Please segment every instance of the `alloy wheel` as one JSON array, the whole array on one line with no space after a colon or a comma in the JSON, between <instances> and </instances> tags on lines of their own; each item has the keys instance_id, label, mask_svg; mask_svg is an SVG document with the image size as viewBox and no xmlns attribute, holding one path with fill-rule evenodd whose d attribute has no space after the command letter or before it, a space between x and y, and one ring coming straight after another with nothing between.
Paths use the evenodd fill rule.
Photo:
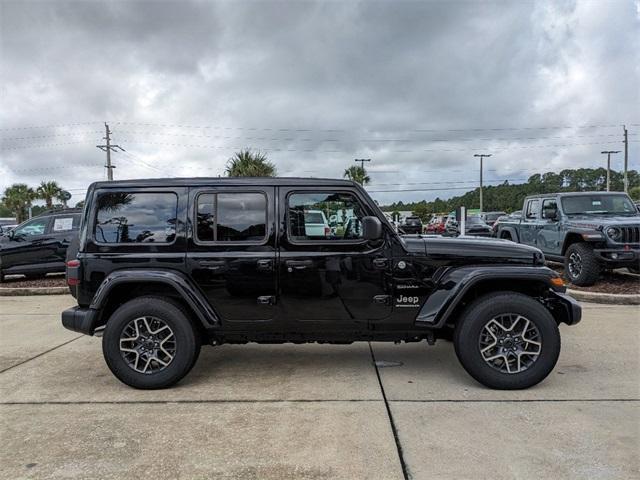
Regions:
<instances>
[{"instance_id":1,"label":"alloy wheel","mask_svg":"<svg viewBox=\"0 0 640 480\"><path fill-rule=\"evenodd\" d=\"M580 255L576 252L572 252L569 257L568 266L569 272L572 278L575 278L579 276L582 270L582 259Z\"/></svg>"},{"instance_id":2,"label":"alloy wheel","mask_svg":"<svg viewBox=\"0 0 640 480\"><path fill-rule=\"evenodd\" d=\"M174 333L165 321L156 317L146 316L134 319L125 326L120 336L119 347L123 358L129 367L140 373L147 374L153 374L164 370L171 362L175 356L176 350L176 342Z\"/></svg>"},{"instance_id":3,"label":"alloy wheel","mask_svg":"<svg viewBox=\"0 0 640 480\"><path fill-rule=\"evenodd\" d=\"M512 313L507 313L493 318L485 324L481 331L479 339L479 347L483 359L490 367L503 373L512 374L520 373L531 367L538 358L542 350L542 341L540 332L533 322L521 315Z\"/></svg>"}]
</instances>

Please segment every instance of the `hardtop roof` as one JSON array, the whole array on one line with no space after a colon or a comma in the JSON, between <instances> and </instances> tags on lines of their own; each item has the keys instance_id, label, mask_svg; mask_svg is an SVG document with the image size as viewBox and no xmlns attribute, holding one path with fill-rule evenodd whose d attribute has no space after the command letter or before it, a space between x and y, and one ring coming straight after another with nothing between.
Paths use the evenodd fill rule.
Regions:
<instances>
[{"instance_id":1,"label":"hardtop roof","mask_svg":"<svg viewBox=\"0 0 640 480\"><path fill-rule=\"evenodd\" d=\"M553 193L528 195L524 199L541 198L558 197L577 196L600 195L628 195L624 192L610 191L587 191L583 192L567 192Z\"/></svg>"},{"instance_id":2,"label":"hardtop roof","mask_svg":"<svg viewBox=\"0 0 640 480\"><path fill-rule=\"evenodd\" d=\"M360 186L353 181L344 179L318 178L286 177L193 177L189 178L160 178L138 179L94 182L90 188L119 188L142 187L179 186L201 186L224 185L229 186L233 185L274 186Z\"/></svg>"}]
</instances>

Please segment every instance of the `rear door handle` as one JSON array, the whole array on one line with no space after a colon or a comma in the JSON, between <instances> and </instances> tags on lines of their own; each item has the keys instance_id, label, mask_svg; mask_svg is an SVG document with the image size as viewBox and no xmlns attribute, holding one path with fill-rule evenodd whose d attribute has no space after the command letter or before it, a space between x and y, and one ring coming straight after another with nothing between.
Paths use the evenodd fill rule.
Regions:
<instances>
[{"instance_id":1,"label":"rear door handle","mask_svg":"<svg viewBox=\"0 0 640 480\"><path fill-rule=\"evenodd\" d=\"M273 261L270 259L261 259L257 261L257 270L260 271L266 272L274 270L273 269Z\"/></svg>"},{"instance_id":2,"label":"rear door handle","mask_svg":"<svg viewBox=\"0 0 640 480\"><path fill-rule=\"evenodd\" d=\"M295 269L296 270L302 270L313 266L313 261L311 260L288 260L284 262L287 267L288 267L288 271L291 272Z\"/></svg>"}]
</instances>

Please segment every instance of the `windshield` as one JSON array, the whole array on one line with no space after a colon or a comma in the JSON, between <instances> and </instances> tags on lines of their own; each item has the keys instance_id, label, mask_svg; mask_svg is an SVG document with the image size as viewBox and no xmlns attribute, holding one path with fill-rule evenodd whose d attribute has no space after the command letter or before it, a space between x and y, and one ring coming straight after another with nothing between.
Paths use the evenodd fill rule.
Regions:
<instances>
[{"instance_id":1,"label":"windshield","mask_svg":"<svg viewBox=\"0 0 640 480\"><path fill-rule=\"evenodd\" d=\"M322 213L318 212L305 212L304 216L305 218L305 223L310 224L325 224L324 219Z\"/></svg>"},{"instance_id":2,"label":"windshield","mask_svg":"<svg viewBox=\"0 0 640 480\"><path fill-rule=\"evenodd\" d=\"M566 215L585 214L638 214L633 204L626 195L601 195L595 194L593 195L585 195L562 197L561 201L563 210Z\"/></svg>"},{"instance_id":3,"label":"windshield","mask_svg":"<svg viewBox=\"0 0 640 480\"><path fill-rule=\"evenodd\" d=\"M485 223L480 217L476 216L471 216L467 218L467 223L470 224L475 224L482 225Z\"/></svg>"}]
</instances>

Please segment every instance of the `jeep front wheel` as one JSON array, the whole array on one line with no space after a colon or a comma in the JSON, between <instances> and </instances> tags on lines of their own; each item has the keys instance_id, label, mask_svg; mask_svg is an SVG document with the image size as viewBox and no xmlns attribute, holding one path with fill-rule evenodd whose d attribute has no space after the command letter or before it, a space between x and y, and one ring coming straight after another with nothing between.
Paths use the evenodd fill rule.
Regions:
<instances>
[{"instance_id":1,"label":"jeep front wheel","mask_svg":"<svg viewBox=\"0 0 640 480\"><path fill-rule=\"evenodd\" d=\"M565 254L565 272L568 280L572 283L579 286L589 286L595 284L599 278L601 267L593 251L593 247L586 243L575 243L569 246Z\"/></svg>"},{"instance_id":2,"label":"jeep front wheel","mask_svg":"<svg viewBox=\"0 0 640 480\"><path fill-rule=\"evenodd\" d=\"M137 298L126 303L117 309L108 320L104 333L102 342L104 358L110 370L122 382L132 387L142 389L159 389L169 387L183 378L193 366L200 350L200 343L193 326L185 313L180 306L162 298L146 296Z\"/></svg>"},{"instance_id":3,"label":"jeep front wheel","mask_svg":"<svg viewBox=\"0 0 640 480\"><path fill-rule=\"evenodd\" d=\"M542 304L528 296L514 292L502 292L483 296L474 302L465 310L456 327L454 338L455 351L462 365L471 376L484 385L491 388L507 390L528 388L538 383L548 376L556 364L560 350L560 335L558 327L552 315Z\"/></svg>"}]
</instances>

